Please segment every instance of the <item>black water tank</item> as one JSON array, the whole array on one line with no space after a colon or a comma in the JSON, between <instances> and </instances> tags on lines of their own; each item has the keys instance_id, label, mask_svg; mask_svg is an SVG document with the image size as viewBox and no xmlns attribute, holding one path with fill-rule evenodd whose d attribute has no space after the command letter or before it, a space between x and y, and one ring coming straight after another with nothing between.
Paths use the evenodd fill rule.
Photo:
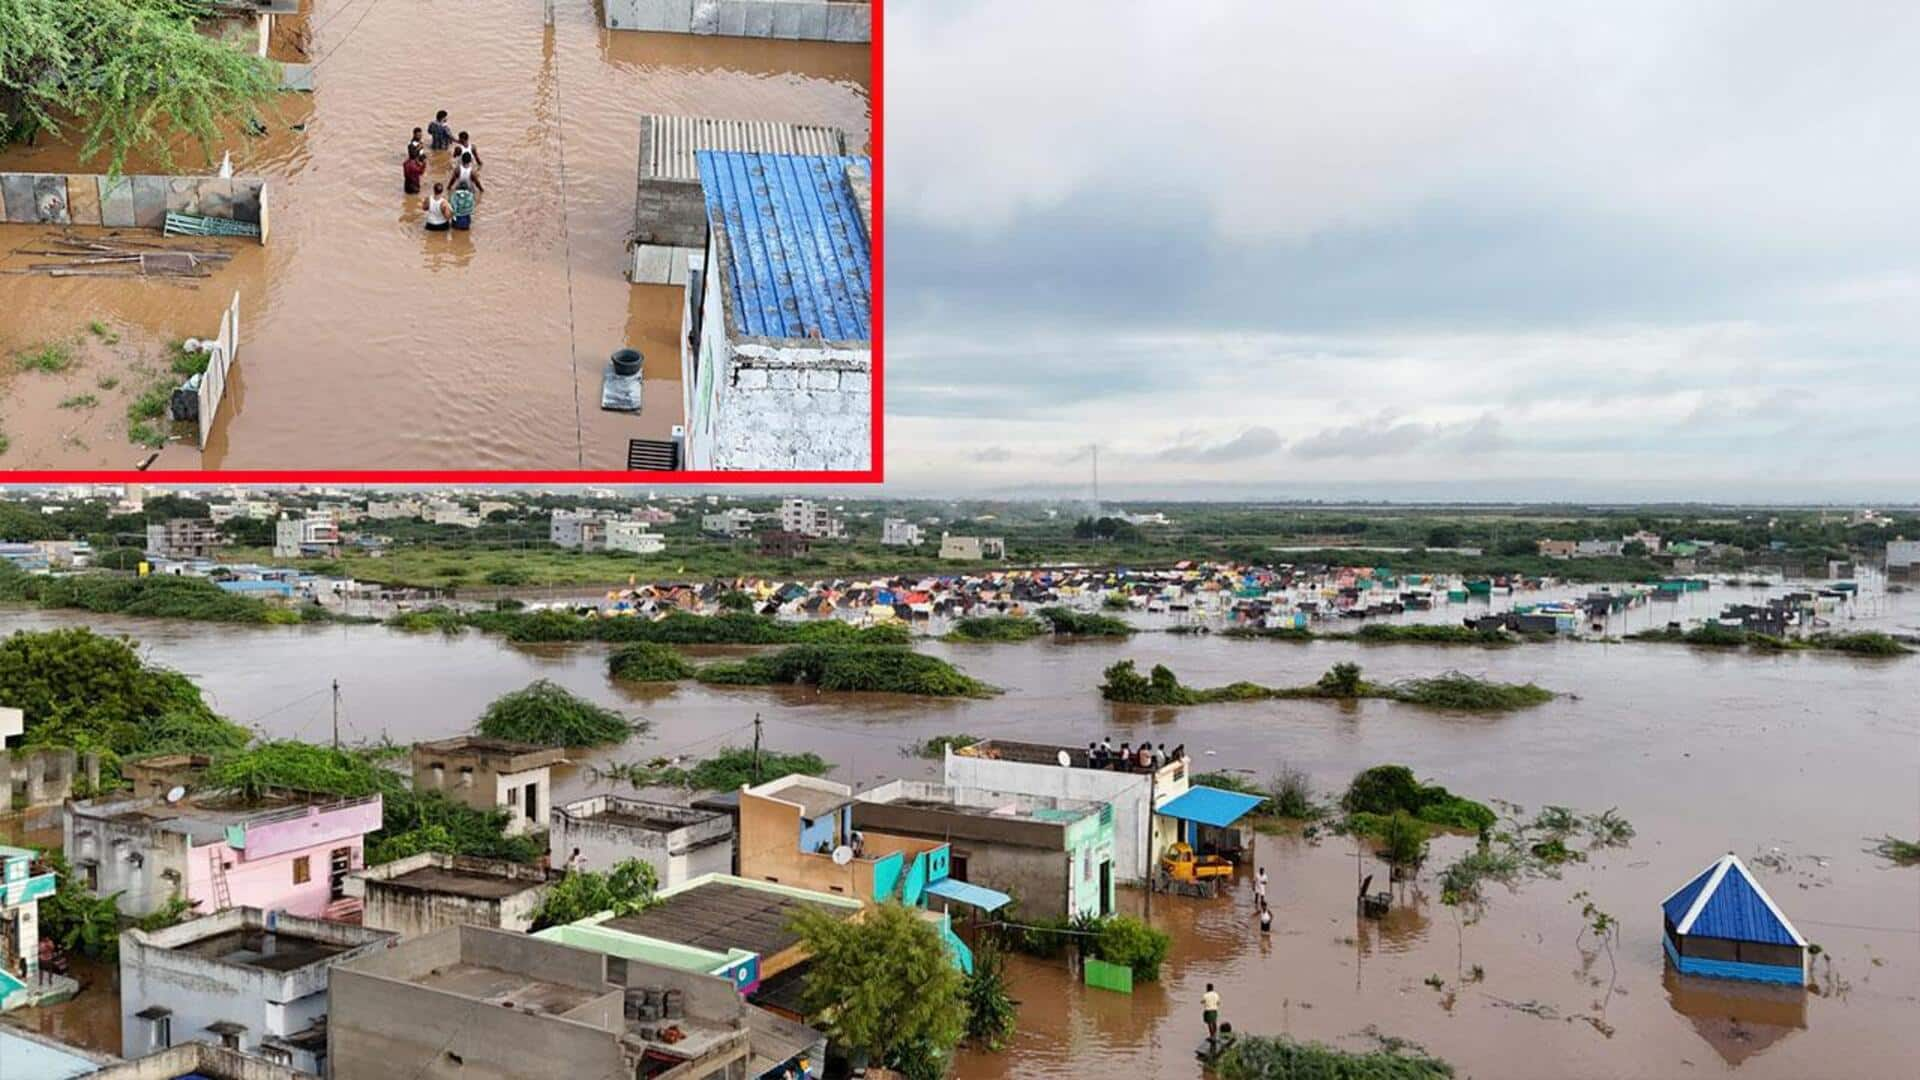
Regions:
<instances>
[{"instance_id":1,"label":"black water tank","mask_svg":"<svg viewBox=\"0 0 1920 1080\"><path fill-rule=\"evenodd\" d=\"M621 349L612 354L611 361L615 375L623 377L631 377L640 374L643 361L643 356L639 351L631 349Z\"/></svg>"}]
</instances>

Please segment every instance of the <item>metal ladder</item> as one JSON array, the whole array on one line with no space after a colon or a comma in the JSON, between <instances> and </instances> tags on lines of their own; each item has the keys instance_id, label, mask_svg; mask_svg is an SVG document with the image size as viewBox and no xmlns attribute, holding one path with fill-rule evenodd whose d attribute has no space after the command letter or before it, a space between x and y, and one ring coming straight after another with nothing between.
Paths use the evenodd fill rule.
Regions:
<instances>
[{"instance_id":1,"label":"metal ladder","mask_svg":"<svg viewBox=\"0 0 1920 1080\"><path fill-rule=\"evenodd\" d=\"M209 849L211 876L216 911L226 909L231 906L231 896L229 880L225 868L223 850L218 844Z\"/></svg>"}]
</instances>

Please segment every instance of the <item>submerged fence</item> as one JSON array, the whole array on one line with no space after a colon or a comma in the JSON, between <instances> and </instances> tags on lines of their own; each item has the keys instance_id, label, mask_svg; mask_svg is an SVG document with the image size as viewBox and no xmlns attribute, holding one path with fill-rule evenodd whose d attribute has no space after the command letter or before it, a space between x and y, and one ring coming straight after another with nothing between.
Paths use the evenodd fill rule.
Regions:
<instances>
[{"instance_id":1,"label":"submerged fence","mask_svg":"<svg viewBox=\"0 0 1920 1080\"><path fill-rule=\"evenodd\" d=\"M0 223L88 226L114 228L164 228L169 212L256 225L263 245L268 237L268 187L266 179L143 175L114 177L88 174L0 173Z\"/></svg>"}]
</instances>

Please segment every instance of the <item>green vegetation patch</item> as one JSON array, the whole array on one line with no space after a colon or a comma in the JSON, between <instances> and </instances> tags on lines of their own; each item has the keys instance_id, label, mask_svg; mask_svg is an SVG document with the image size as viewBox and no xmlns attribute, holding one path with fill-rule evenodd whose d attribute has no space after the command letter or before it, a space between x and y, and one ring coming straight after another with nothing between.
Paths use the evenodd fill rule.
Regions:
<instances>
[{"instance_id":1,"label":"green vegetation patch","mask_svg":"<svg viewBox=\"0 0 1920 1080\"><path fill-rule=\"evenodd\" d=\"M1311 1077L1315 1080L1447 1080L1455 1075L1452 1066L1415 1048L1396 1044L1365 1052L1349 1052L1313 1042L1301 1042L1285 1036L1236 1035L1213 1061L1213 1070L1223 1080L1292 1080Z\"/></svg>"},{"instance_id":2,"label":"green vegetation patch","mask_svg":"<svg viewBox=\"0 0 1920 1080\"><path fill-rule=\"evenodd\" d=\"M992 687L968 676L947 662L900 647L844 644L812 644L791 646L775 653L734 662L708 665L697 672L699 681L720 685L811 685L828 691L897 693L937 697L986 697L998 692Z\"/></svg>"},{"instance_id":3,"label":"green vegetation patch","mask_svg":"<svg viewBox=\"0 0 1920 1080\"><path fill-rule=\"evenodd\" d=\"M670 647L652 642L637 642L620 647L608 659L609 676L619 681L636 682L672 682L692 677L695 672L694 666Z\"/></svg>"},{"instance_id":4,"label":"green vegetation patch","mask_svg":"<svg viewBox=\"0 0 1920 1080\"><path fill-rule=\"evenodd\" d=\"M612 710L579 697L547 680L538 680L523 689L500 696L487 707L475 729L484 736L551 747L592 747L622 743L644 726Z\"/></svg>"},{"instance_id":5,"label":"green vegetation patch","mask_svg":"<svg viewBox=\"0 0 1920 1080\"><path fill-rule=\"evenodd\" d=\"M980 741L979 737L968 734L945 734L931 736L911 746L902 748L902 755L932 760L943 760L947 749L960 749L974 744Z\"/></svg>"},{"instance_id":6,"label":"green vegetation patch","mask_svg":"<svg viewBox=\"0 0 1920 1080\"><path fill-rule=\"evenodd\" d=\"M1390 764L1372 767L1356 775L1341 800L1341 807L1350 815L1371 815L1377 818L1390 818L1397 813L1404 813L1429 824L1479 833L1490 830L1498 820L1494 811L1484 804L1454 795L1442 786L1421 784L1408 766Z\"/></svg>"},{"instance_id":7,"label":"green vegetation patch","mask_svg":"<svg viewBox=\"0 0 1920 1080\"><path fill-rule=\"evenodd\" d=\"M1363 626L1351 636L1357 641L1372 644L1424 644L1502 647L1517 644L1523 639L1502 629L1476 629L1454 624L1395 624L1374 623Z\"/></svg>"},{"instance_id":8,"label":"green vegetation patch","mask_svg":"<svg viewBox=\"0 0 1920 1080\"><path fill-rule=\"evenodd\" d=\"M1750 648L1756 651L1778 652L1793 651L1830 651L1865 656L1898 656L1915 651L1889 634L1878 632L1822 633L1803 638L1779 637L1711 622L1686 630L1671 626L1654 628L1627 635L1627 641L1684 644L1697 647L1729 649Z\"/></svg>"},{"instance_id":9,"label":"green vegetation patch","mask_svg":"<svg viewBox=\"0 0 1920 1080\"><path fill-rule=\"evenodd\" d=\"M552 885L534 917L534 930L568 924L609 911L616 917L631 915L653 905L658 884L657 874L652 865L636 858L621 861L605 873L589 871L572 871Z\"/></svg>"},{"instance_id":10,"label":"green vegetation patch","mask_svg":"<svg viewBox=\"0 0 1920 1080\"><path fill-rule=\"evenodd\" d=\"M1479 712L1509 711L1539 705L1556 695L1533 684L1505 684L1454 672L1438 676L1383 685L1363 680L1358 664L1338 663L1312 685L1276 689L1243 681L1209 689L1184 686L1170 669L1158 664L1144 677L1137 672L1133 661L1120 661L1105 670L1101 693L1106 700L1122 703L1167 706L1181 706L1228 702L1277 699L1354 700L1364 698L1391 700L1424 707Z\"/></svg>"},{"instance_id":11,"label":"green vegetation patch","mask_svg":"<svg viewBox=\"0 0 1920 1080\"><path fill-rule=\"evenodd\" d=\"M1872 850L1877 854L1902 866L1920 865L1920 842L1909 841L1888 835L1876 841Z\"/></svg>"},{"instance_id":12,"label":"green vegetation patch","mask_svg":"<svg viewBox=\"0 0 1920 1080\"><path fill-rule=\"evenodd\" d=\"M1049 631L1048 624L1033 618L1014 616L995 615L970 617L958 619L944 636L945 640L960 642L1016 642L1029 640Z\"/></svg>"},{"instance_id":13,"label":"green vegetation patch","mask_svg":"<svg viewBox=\"0 0 1920 1080\"><path fill-rule=\"evenodd\" d=\"M72 347L65 342L50 342L15 354L15 363L19 370L56 374L66 371L73 366L75 359Z\"/></svg>"},{"instance_id":14,"label":"green vegetation patch","mask_svg":"<svg viewBox=\"0 0 1920 1080\"><path fill-rule=\"evenodd\" d=\"M99 403L96 395L89 393L66 397L58 403L58 407L65 409L91 409Z\"/></svg>"},{"instance_id":15,"label":"green vegetation patch","mask_svg":"<svg viewBox=\"0 0 1920 1080\"><path fill-rule=\"evenodd\" d=\"M1105 637L1124 637L1132 635L1135 631L1134 626L1124 620L1113 616L1077 611L1065 607L1051 606L1042 608L1037 613L1039 618L1050 624L1054 633L1062 635Z\"/></svg>"},{"instance_id":16,"label":"green vegetation patch","mask_svg":"<svg viewBox=\"0 0 1920 1080\"><path fill-rule=\"evenodd\" d=\"M670 645L780 645L818 643L905 645L912 639L906 626L892 623L862 627L838 620L786 621L747 612L725 611L711 616L674 611L658 619L589 616L556 609L535 611L505 610L464 612L434 607L391 617L387 624L402 629L431 629L447 632L464 627L500 634L517 643L596 641L615 643L647 642Z\"/></svg>"},{"instance_id":17,"label":"green vegetation patch","mask_svg":"<svg viewBox=\"0 0 1920 1080\"><path fill-rule=\"evenodd\" d=\"M44 631L20 631L0 642L0 699L26 714L25 746L63 747L102 754L103 780L116 780L122 758L160 752L233 750L247 745L248 731L215 715L192 682L179 673L144 664L129 639L100 636L83 627Z\"/></svg>"},{"instance_id":18,"label":"green vegetation patch","mask_svg":"<svg viewBox=\"0 0 1920 1080\"><path fill-rule=\"evenodd\" d=\"M131 577L107 573L88 573L58 576L29 575L8 564L0 567L0 601L29 602L48 609L76 609L98 613L230 623L272 624L331 619L324 610L312 605L302 609L287 608L226 591L208 579L171 575Z\"/></svg>"}]
</instances>

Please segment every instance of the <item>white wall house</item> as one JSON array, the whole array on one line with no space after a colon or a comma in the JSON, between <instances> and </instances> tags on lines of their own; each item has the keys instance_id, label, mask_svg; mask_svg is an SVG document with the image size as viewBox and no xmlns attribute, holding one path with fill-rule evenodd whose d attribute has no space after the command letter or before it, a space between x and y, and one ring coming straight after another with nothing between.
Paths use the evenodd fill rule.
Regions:
<instances>
[{"instance_id":1,"label":"white wall house","mask_svg":"<svg viewBox=\"0 0 1920 1080\"><path fill-rule=\"evenodd\" d=\"M615 519L604 522L604 546L606 550L642 555L657 554L665 550L665 538L659 534L653 533L645 522Z\"/></svg>"},{"instance_id":2,"label":"white wall house","mask_svg":"<svg viewBox=\"0 0 1920 1080\"><path fill-rule=\"evenodd\" d=\"M881 542L885 546L916 547L925 542L921 527L904 519L890 518L884 521Z\"/></svg>"}]
</instances>

